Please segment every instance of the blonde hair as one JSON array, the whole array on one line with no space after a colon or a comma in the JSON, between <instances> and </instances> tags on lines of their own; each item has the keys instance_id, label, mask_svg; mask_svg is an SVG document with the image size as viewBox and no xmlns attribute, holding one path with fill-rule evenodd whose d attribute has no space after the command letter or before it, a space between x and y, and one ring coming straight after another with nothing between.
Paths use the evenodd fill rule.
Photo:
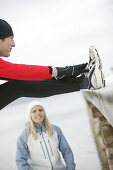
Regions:
<instances>
[{"instance_id":1,"label":"blonde hair","mask_svg":"<svg viewBox=\"0 0 113 170\"><path fill-rule=\"evenodd\" d=\"M30 120L28 124L28 131L31 135L32 134L33 137L36 141L38 138L38 137L37 133L36 128L33 121L31 117L32 110L34 106L33 106L30 112ZM46 115L45 110L40 104L39 107L40 105L43 109L45 114L44 115L44 122L49 135L50 136L52 136L54 132L52 127Z\"/></svg>"}]
</instances>

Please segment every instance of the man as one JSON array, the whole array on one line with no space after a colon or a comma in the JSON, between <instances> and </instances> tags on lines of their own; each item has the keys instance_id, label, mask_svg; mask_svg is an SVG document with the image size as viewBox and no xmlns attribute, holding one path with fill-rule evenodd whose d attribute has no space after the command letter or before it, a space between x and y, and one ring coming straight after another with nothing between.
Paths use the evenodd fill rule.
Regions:
<instances>
[{"instance_id":1,"label":"man","mask_svg":"<svg viewBox=\"0 0 113 170\"><path fill-rule=\"evenodd\" d=\"M89 64L83 64L71 66L61 67L55 67L41 66L33 65L19 64L15 64L5 61L4 60L0 58L0 78L1 80L5 80L9 81L5 83L1 85L0 86L0 109L1 109L11 102L20 97L45 97L53 95L78 91L81 89L94 89L101 88L103 85L102 71L100 66L101 66L100 58L98 54L98 53L94 47L90 47L90 55ZM15 48L14 34L12 29L10 25L4 20L0 19L0 57L9 57L11 51L14 46Z\"/></svg>"}]
</instances>

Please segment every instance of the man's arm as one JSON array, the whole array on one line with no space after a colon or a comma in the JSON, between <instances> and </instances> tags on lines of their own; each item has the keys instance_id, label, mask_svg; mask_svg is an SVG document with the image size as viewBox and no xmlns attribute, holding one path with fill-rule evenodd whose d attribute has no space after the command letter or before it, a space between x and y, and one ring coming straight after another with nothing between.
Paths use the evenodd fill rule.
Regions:
<instances>
[{"instance_id":1,"label":"man's arm","mask_svg":"<svg viewBox=\"0 0 113 170\"><path fill-rule=\"evenodd\" d=\"M24 80L35 80L33 81L38 80L38 81L45 80L51 80L52 78L52 74L50 74L50 70L48 66L42 66L32 65L20 64L16 64L5 61L4 60L0 58L0 79L7 79L11 80L9 79Z\"/></svg>"}]
</instances>

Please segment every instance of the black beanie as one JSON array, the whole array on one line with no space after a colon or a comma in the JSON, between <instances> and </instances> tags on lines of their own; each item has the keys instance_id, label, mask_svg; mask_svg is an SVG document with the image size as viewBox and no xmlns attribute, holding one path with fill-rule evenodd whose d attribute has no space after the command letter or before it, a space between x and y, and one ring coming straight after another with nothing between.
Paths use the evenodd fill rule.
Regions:
<instances>
[{"instance_id":1,"label":"black beanie","mask_svg":"<svg viewBox=\"0 0 113 170\"><path fill-rule=\"evenodd\" d=\"M14 36L13 31L10 25L4 20L0 19L0 39L2 39L12 36Z\"/></svg>"}]
</instances>

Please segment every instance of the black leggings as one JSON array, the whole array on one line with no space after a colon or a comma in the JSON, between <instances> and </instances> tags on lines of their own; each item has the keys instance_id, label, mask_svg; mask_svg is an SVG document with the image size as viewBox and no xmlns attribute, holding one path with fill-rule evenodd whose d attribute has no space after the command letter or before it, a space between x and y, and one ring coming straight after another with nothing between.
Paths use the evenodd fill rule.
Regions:
<instances>
[{"instance_id":1,"label":"black leggings","mask_svg":"<svg viewBox=\"0 0 113 170\"><path fill-rule=\"evenodd\" d=\"M88 80L83 76L81 76L77 78L71 78L67 80L51 80L37 81L33 81L15 80L10 80L10 81L5 83L1 85L0 86L0 109L4 108L7 105L13 101L21 97L37 97L41 98L42 97L46 97L59 94L67 93L71 92L78 91L81 89L87 88L88 82Z\"/></svg>"}]
</instances>

